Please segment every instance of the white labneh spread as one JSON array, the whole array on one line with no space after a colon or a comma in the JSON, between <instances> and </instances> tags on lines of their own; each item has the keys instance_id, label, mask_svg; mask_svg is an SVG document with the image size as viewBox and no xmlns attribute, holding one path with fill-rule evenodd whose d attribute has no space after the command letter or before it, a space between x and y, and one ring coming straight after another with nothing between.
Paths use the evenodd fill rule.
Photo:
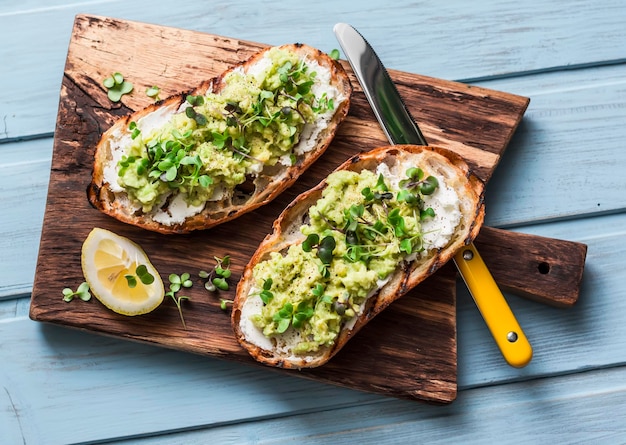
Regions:
<instances>
[{"instance_id":1,"label":"white labneh spread","mask_svg":"<svg viewBox=\"0 0 626 445\"><path fill-rule=\"evenodd\" d=\"M457 193L445 180L441 175L430 173L437 178L439 185L433 194L424 196L424 208L431 207L435 213L435 217L422 222L422 227L424 246L425 250L442 248L447 245L461 220L460 200ZM377 168L376 174L382 174L390 184L392 188L398 188L399 181L403 178L406 170L415 166L411 164L401 164L394 166L392 172L387 164L381 163Z\"/></svg>"},{"instance_id":2,"label":"white labneh spread","mask_svg":"<svg viewBox=\"0 0 626 445\"><path fill-rule=\"evenodd\" d=\"M437 175L433 175L439 180L439 186L433 194L424 197L425 207L431 207L435 213L435 217L422 222L423 238L426 249L437 248L442 248L447 245L461 220L461 216L459 198L455 190L445 183L443 178Z\"/></svg>"},{"instance_id":3,"label":"white labneh spread","mask_svg":"<svg viewBox=\"0 0 626 445\"><path fill-rule=\"evenodd\" d=\"M241 309L240 328L244 337L249 342L269 351L274 348L271 339L263 334L262 330L255 326L252 320L253 315L262 313L263 301L259 298L255 298L262 290L252 285L249 295Z\"/></svg>"},{"instance_id":4,"label":"white labneh spread","mask_svg":"<svg viewBox=\"0 0 626 445\"><path fill-rule=\"evenodd\" d=\"M168 225L184 222L187 216L194 215L202 211L204 204L197 206L189 205L185 200L185 194L177 194L170 202L166 209L159 208L152 217L155 222Z\"/></svg>"}]
</instances>

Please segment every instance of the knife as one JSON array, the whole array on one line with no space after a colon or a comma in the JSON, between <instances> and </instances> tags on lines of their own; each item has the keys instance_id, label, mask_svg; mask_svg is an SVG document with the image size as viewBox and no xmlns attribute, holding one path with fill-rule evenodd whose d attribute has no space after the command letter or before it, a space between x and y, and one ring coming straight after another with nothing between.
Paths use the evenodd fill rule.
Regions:
<instances>
[{"instance_id":1,"label":"knife","mask_svg":"<svg viewBox=\"0 0 626 445\"><path fill-rule=\"evenodd\" d=\"M388 73L373 49L357 30L345 23L338 23L334 27L333 31L365 94L375 114L391 144L428 145L421 131L411 116ZM532 360L532 347L479 253L473 243L462 248L453 258L457 267L506 362L513 367L524 367Z\"/></svg>"}]
</instances>

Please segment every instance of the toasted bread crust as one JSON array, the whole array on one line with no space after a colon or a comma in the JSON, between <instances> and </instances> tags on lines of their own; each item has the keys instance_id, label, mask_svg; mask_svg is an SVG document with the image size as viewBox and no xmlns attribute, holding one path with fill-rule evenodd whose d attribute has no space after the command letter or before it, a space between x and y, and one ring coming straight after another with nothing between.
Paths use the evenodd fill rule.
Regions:
<instances>
[{"instance_id":1,"label":"toasted bread crust","mask_svg":"<svg viewBox=\"0 0 626 445\"><path fill-rule=\"evenodd\" d=\"M88 201L97 209L123 222L161 233L182 233L209 228L236 218L269 202L294 183L297 178L326 150L333 138L339 125L345 118L349 110L352 87L345 71L341 65L319 50L303 44L293 44L280 46L316 62L330 71L330 84L336 88L345 99L336 106L333 117L324 130L317 136L315 147L297 158L295 165L289 167L273 168L265 168L237 199L228 199L221 201L209 201L200 213L186 218L184 222L166 225L153 220L150 214L144 214L133 209L126 194L112 191L106 180L104 172L107 163L112 162L111 141L129 134L129 124L157 111L161 112L166 111L176 112L186 100L187 95L204 95L208 90L218 94L224 87L224 79L230 72L240 69L247 70L262 59L268 48L254 55L247 60L230 68L217 77L206 81L190 91L173 96L142 109L120 119L103 134L96 148L92 178L87 190Z\"/></svg>"},{"instance_id":2,"label":"toasted bread crust","mask_svg":"<svg viewBox=\"0 0 626 445\"><path fill-rule=\"evenodd\" d=\"M274 223L273 232L264 239L247 265L238 286L232 312L232 325L238 341L256 360L271 366L296 369L319 366L325 363L340 350L353 335L390 304L431 275L454 256L457 251L477 236L484 219L483 184L477 177L470 173L469 168L462 158L451 151L436 147L407 146L399 145L379 148L353 157L336 169L360 172L364 169L374 170L382 162L390 163L401 162L414 158L419 160L416 165L428 164L428 168L440 172L445 171L445 176L461 197L462 219L453 238L447 246L426 259L400 265L389 281L373 296L368 299L364 310L352 328L343 328L333 346L302 357L286 356L275 351L263 349L249 340L242 328L242 309L254 284L253 271L256 264L268 258L270 252L281 252L294 243L302 242L304 235L300 234L299 228L310 206L316 203L326 185L325 181L299 196L285 209Z\"/></svg>"}]
</instances>

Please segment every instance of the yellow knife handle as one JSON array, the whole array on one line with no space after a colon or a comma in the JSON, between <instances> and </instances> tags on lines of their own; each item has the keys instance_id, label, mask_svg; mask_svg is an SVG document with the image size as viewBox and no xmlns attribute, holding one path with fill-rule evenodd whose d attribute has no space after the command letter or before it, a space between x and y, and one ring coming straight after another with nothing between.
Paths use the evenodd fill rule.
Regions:
<instances>
[{"instance_id":1,"label":"yellow knife handle","mask_svg":"<svg viewBox=\"0 0 626 445\"><path fill-rule=\"evenodd\" d=\"M455 256L456 265L502 354L509 365L520 368L525 366L531 361L533 352L529 342L492 276L474 245L470 244L461 249Z\"/></svg>"}]
</instances>

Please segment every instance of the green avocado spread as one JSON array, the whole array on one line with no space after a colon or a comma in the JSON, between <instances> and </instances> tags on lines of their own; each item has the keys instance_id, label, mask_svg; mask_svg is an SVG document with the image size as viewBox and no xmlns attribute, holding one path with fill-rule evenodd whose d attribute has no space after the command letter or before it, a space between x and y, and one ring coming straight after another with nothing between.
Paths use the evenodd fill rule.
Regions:
<instances>
[{"instance_id":1,"label":"green avocado spread","mask_svg":"<svg viewBox=\"0 0 626 445\"><path fill-rule=\"evenodd\" d=\"M434 210L424 204L423 196L432 194L438 187L438 180L432 176L425 177L420 168L408 168L406 177L393 189L383 175L366 170L360 172L338 171L328 176L321 198L308 211L309 222L301 226L301 233L307 237L302 243L291 245L285 253L273 252L268 259L257 264L253 271L255 289L249 298L262 298L262 312L251 316L251 321L268 337L283 334L290 329L299 331L299 342L292 352L299 354L305 354L333 344L343 325L358 316L369 296L382 286L403 260L424 250L422 239L422 223L435 217Z\"/></svg>"},{"instance_id":2,"label":"green avocado spread","mask_svg":"<svg viewBox=\"0 0 626 445\"><path fill-rule=\"evenodd\" d=\"M248 175L256 175L266 166L272 166L280 162L286 165L294 165L298 156L294 151L306 123L314 122L318 114L326 113L334 108L333 98L322 92L316 98L313 87L317 75L298 54L278 48L272 48L263 63L250 74L235 69L225 77L223 89L218 93L210 93L200 96L188 96L182 108L152 128L142 128L141 122L131 122L129 129L132 135L132 143L118 163L118 183L127 193L132 202L140 206L144 212L150 212L154 206L160 206L165 196L183 192L188 205L196 206L227 193L246 181Z\"/></svg>"}]
</instances>

